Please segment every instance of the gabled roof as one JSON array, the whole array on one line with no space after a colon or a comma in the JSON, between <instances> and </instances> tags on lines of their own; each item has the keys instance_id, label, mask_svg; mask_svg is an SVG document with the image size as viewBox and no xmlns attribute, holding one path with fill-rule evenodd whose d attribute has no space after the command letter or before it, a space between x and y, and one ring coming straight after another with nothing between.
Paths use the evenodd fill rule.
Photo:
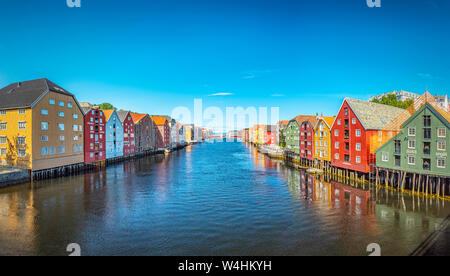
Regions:
<instances>
[{"instance_id":1,"label":"gabled roof","mask_svg":"<svg viewBox=\"0 0 450 276\"><path fill-rule=\"evenodd\" d=\"M331 128L336 118L337 117L330 117L321 116L317 117L317 119L316 125L314 125L314 127L315 129L318 125L320 121L324 121L326 125L327 125L330 130L331 130Z\"/></svg>"},{"instance_id":2,"label":"gabled roof","mask_svg":"<svg viewBox=\"0 0 450 276\"><path fill-rule=\"evenodd\" d=\"M122 124L126 119L127 117L130 112L129 111L121 110L117 110L116 112L119 118L119 119L121 122Z\"/></svg>"},{"instance_id":3,"label":"gabled roof","mask_svg":"<svg viewBox=\"0 0 450 276\"><path fill-rule=\"evenodd\" d=\"M135 124L139 123L141 120L147 116L149 115L147 114L141 114L135 113L131 113L132 118Z\"/></svg>"},{"instance_id":4,"label":"gabled roof","mask_svg":"<svg viewBox=\"0 0 450 276\"><path fill-rule=\"evenodd\" d=\"M85 115L93 108L85 107L81 107L81 109L84 115Z\"/></svg>"},{"instance_id":5,"label":"gabled roof","mask_svg":"<svg viewBox=\"0 0 450 276\"><path fill-rule=\"evenodd\" d=\"M154 121L155 125L163 125L165 124L167 120L165 116L151 116L151 119Z\"/></svg>"},{"instance_id":6,"label":"gabled roof","mask_svg":"<svg viewBox=\"0 0 450 276\"><path fill-rule=\"evenodd\" d=\"M74 95L57 85L45 78L39 79L21 82L14 83L0 89L0 109L28 108L32 107L36 103L49 91L62 94L69 96L74 97ZM79 106L78 101L77 104Z\"/></svg>"},{"instance_id":7,"label":"gabled roof","mask_svg":"<svg viewBox=\"0 0 450 276\"><path fill-rule=\"evenodd\" d=\"M437 100L427 90L425 93L415 100L413 104L406 109L387 125L384 128L384 130L391 130L400 131L404 122L406 121L427 103L435 109L445 119L450 123L450 113L445 111Z\"/></svg>"},{"instance_id":8,"label":"gabled roof","mask_svg":"<svg viewBox=\"0 0 450 276\"><path fill-rule=\"evenodd\" d=\"M307 121L311 122L311 123L314 127L317 121L316 116L306 115L300 115L298 116L297 116L289 122L296 121L300 126L303 122Z\"/></svg>"},{"instance_id":9,"label":"gabled roof","mask_svg":"<svg viewBox=\"0 0 450 276\"><path fill-rule=\"evenodd\" d=\"M106 122L109 121L110 118L115 111L114 109L111 109L107 110L102 110L105 116Z\"/></svg>"},{"instance_id":10,"label":"gabled roof","mask_svg":"<svg viewBox=\"0 0 450 276\"><path fill-rule=\"evenodd\" d=\"M345 98L344 102L347 102L350 107L366 130L381 130L388 124L404 111L404 109L399 108L391 106L367 101L363 101L349 98Z\"/></svg>"}]
</instances>

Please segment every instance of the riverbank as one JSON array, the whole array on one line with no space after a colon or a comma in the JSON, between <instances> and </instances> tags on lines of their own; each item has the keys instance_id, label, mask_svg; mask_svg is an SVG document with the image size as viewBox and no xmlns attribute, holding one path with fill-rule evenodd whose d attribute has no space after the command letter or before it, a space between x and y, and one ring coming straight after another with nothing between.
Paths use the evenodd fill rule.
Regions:
<instances>
[{"instance_id":1,"label":"riverbank","mask_svg":"<svg viewBox=\"0 0 450 276\"><path fill-rule=\"evenodd\" d=\"M25 183L30 181L31 177L29 171L15 168L1 168L0 171L0 188L4 188Z\"/></svg>"},{"instance_id":2,"label":"riverbank","mask_svg":"<svg viewBox=\"0 0 450 276\"><path fill-rule=\"evenodd\" d=\"M169 148L167 149L161 149L148 151L106 160L98 163L87 163L75 164L71 166L55 168L43 171L33 172L27 170L16 168L0 168L0 189L30 182L33 180L42 180L79 174L82 173L95 171L103 169L108 166L129 160L143 158L147 156L167 154L178 151L190 146L198 144L200 142L193 142L187 144Z\"/></svg>"},{"instance_id":3,"label":"riverbank","mask_svg":"<svg viewBox=\"0 0 450 276\"><path fill-rule=\"evenodd\" d=\"M444 182L440 183L434 183L428 182L428 176L426 182L418 180L419 183L410 189L405 180L405 175L401 176L399 173L398 176L394 177L395 173L388 175L384 178L377 173L362 174L352 171L334 167L328 162L320 162L302 159L297 155L277 146L271 145L261 145L249 143L256 148L258 152L264 154L273 159L282 160L287 165L298 169L309 170L326 176L330 179L338 181L346 184L355 183L364 185L373 185L379 188L384 188L388 190L398 191L402 193L415 195L426 198L436 198L450 201L450 185ZM426 180L424 176L422 180ZM417 186L416 190L413 189Z\"/></svg>"}]
</instances>

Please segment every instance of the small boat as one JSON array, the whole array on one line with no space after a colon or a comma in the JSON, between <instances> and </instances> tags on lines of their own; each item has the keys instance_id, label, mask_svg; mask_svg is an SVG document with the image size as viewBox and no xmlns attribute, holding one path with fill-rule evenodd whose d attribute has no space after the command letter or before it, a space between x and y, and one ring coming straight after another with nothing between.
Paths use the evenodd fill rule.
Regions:
<instances>
[{"instance_id":1,"label":"small boat","mask_svg":"<svg viewBox=\"0 0 450 276\"><path fill-rule=\"evenodd\" d=\"M321 170L313 168L309 168L308 170L307 168L307 173L314 175L321 174L323 173L323 170Z\"/></svg>"}]
</instances>

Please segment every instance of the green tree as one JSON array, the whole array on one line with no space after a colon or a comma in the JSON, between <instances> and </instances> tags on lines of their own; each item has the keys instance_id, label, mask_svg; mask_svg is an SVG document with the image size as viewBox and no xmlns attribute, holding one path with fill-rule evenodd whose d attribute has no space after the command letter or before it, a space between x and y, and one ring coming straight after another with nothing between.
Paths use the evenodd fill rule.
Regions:
<instances>
[{"instance_id":1,"label":"green tree","mask_svg":"<svg viewBox=\"0 0 450 276\"><path fill-rule=\"evenodd\" d=\"M408 108L410 105L414 103L414 100L412 99L408 99L404 101L399 101L396 96L397 95L392 94L388 94L390 95L384 96L380 99L375 99L371 102L388 105L404 109Z\"/></svg>"},{"instance_id":2,"label":"green tree","mask_svg":"<svg viewBox=\"0 0 450 276\"><path fill-rule=\"evenodd\" d=\"M100 104L95 104L95 106L101 107L99 108L103 110L116 109L112 104L108 103L104 103Z\"/></svg>"}]
</instances>

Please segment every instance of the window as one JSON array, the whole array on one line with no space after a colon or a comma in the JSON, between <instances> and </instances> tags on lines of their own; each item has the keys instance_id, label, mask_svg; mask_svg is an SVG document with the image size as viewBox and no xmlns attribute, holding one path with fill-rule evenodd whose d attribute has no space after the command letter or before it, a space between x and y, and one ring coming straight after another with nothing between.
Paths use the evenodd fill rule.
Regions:
<instances>
[{"instance_id":1,"label":"window","mask_svg":"<svg viewBox=\"0 0 450 276\"><path fill-rule=\"evenodd\" d=\"M6 122L2 122L1 124L0 122L0 130L6 130L7 128L7 123Z\"/></svg>"},{"instance_id":2,"label":"window","mask_svg":"<svg viewBox=\"0 0 450 276\"><path fill-rule=\"evenodd\" d=\"M48 139L48 136L44 135L42 136L41 137L41 141L45 142L48 141L49 137Z\"/></svg>"},{"instance_id":3,"label":"window","mask_svg":"<svg viewBox=\"0 0 450 276\"><path fill-rule=\"evenodd\" d=\"M20 146L25 146L26 144L26 137L20 136L17 138L17 144Z\"/></svg>"},{"instance_id":4,"label":"window","mask_svg":"<svg viewBox=\"0 0 450 276\"><path fill-rule=\"evenodd\" d=\"M335 137L339 136L339 130L335 129L337 130L334 131Z\"/></svg>"},{"instance_id":5,"label":"window","mask_svg":"<svg viewBox=\"0 0 450 276\"><path fill-rule=\"evenodd\" d=\"M346 162L350 162L350 156L349 155L345 155L344 157L344 161Z\"/></svg>"},{"instance_id":6,"label":"window","mask_svg":"<svg viewBox=\"0 0 450 276\"><path fill-rule=\"evenodd\" d=\"M7 115L7 111L5 110L0 110L0 116L2 116Z\"/></svg>"},{"instance_id":7,"label":"window","mask_svg":"<svg viewBox=\"0 0 450 276\"><path fill-rule=\"evenodd\" d=\"M58 125L58 129L61 131L64 131L65 127L63 123L59 123Z\"/></svg>"},{"instance_id":8,"label":"window","mask_svg":"<svg viewBox=\"0 0 450 276\"><path fill-rule=\"evenodd\" d=\"M65 146L59 146L59 152L60 154L64 154L65 152Z\"/></svg>"},{"instance_id":9,"label":"window","mask_svg":"<svg viewBox=\"0 0 450 276\"><path fill-rule=\"evenodd\" d=\"M41 155L44 156L48 155L49 154L48 147L42 147L41 150Z\"/></svg>"},{"instance_id":10,"label":"window","mask_svg":"<svg viewBox=\"0 0 450 276\"><path fill-rule=\"evenodd\" d=\"M382 161L384 162L388 162L389 160L389 153L387 152L382 152Z\"/></svg>"},{"instance_id":11,"label":"window","mask_svg":"<svg viewBox=\"0 0 450 276\"><path fill-rule=\"evenodd\" d=\"M423 170L430 171L431 169L431 160L429 159L423 159Z\"/></svg>"},{"instance_id":12,"label":"window","mask_svg":"<svg viewBox=\"0 0 450 276\"><path fill-rule=\"evenodd\" d=\"M438 128L437 133L438 131L437 136L437 137L441 138L445 138L446 136L446 128Z\"/></svg>"},{"instance_id":13,"label":"window","mask_svg":"<svg viewBox=\"0 0 450 276\"><path fill-rule=\"evenodd\" d=\"M431 143L429 142L424 142L423 145L423 154L428 155L432 154L431 153Z\"/></svg>"},{"instance_id":14,"label":"window","mask_svg":"<svg viewBox=\"0 0 450 276\"><path fill-rule=\"evenodd\" d=\"M401 156L395 156L395 165L396 167L400 167L401 165Z\"/></svg>"},{"instance_id":15,"label":"window","mask_svg":"<svg viewBox=\"0 0 450 276\"><path fill-rule=\"evenodd\" d=\"M348 108L346 108L344 109L345 113L345 116L348 116Z\"/></svg>"},{"instance_id":16,"label":"window","mask_svg":"<svg viewBox=\"0 0 450 276\"><path fill-rule=\"evenodd\" d=\"M19 109L18 112L18 114L26 114L26 109Z\"/></svg>"},{"instance_id":17,"label":"window","mask_svg":"<svg viewBox=\"0 0 450 276\"><path fill-rule=\"evenodd\" d=\"M75 119L78 119L78 114L73 114L73 118Z\"/></svg>"},{"instance_id":18,"label":"window","mask_svg":"<svg viewBox=\"0 0 450 276\"><path fill-rule=\"evenodd\" d=\"M0 148L0 156L6 156L7 155L6 152L6 148Z\"/></svg>"},{"instance_id":19,"label":"window","mask_svg":"<svg viewBox=\"0 0 450 276\"><path fill-rule=\"evenodd\" d=\"M46 109L42 109L41 111L41 115L48 115L48 110Z\"/></svg>"},{"instance_id":20,"label":"window","mask_svg":"<svg viewBox=\"0 0 450 276\"><path fill-rule=\"evenodd\" d=\"M356 118L352 118L352 124L355 125L356 123Z\"/></svg>"},{"instance_id":21,"label":"window","mask_svg":"<svg viewBox=\"0 0 450 276\"><path fill-rule=\"evenodd\" d=\"M62 101L59 101L58 105L61 107L64 107L65 105L66 104Z\"/></svg>"},{"instance_id":22,"label":"window","mask_svg":"<svg viewBox=\"0 0 450 276\"><path fill-rule=\"evenodd\" d=\"M48 122L41 122L41 130L47 131L48 129Z\"/></svg>"},{"instance_id":23,"label":"window","mask_svg":"<svg viewBox=\"0 0 450 276\"><path fill-rule=\"evenodd\" d=\"M64 117L64 112L58 112L58 116L60 117Z\"/></svg>"},{"instance_id":24,"label":"window","mask_svg":"<svg viewBox=\"0 0 450 276\"><path fill-rule=\"evenodd\" d=\"M437 141L437 150L442 151L446 151L446 141Z\"/></svg>"},{"instance_id":25,"label":"window","mask_svg":"<svg viewBox=\"0 0 450 276\"><path fill-rule=\"evenodd\" d=\"M424 128L424 139L431 139L431 128Z\"/></svg>"},{"instance_id":26,"label":"window","mask_svg":"<svg viewBox=\"0 0 450 276\"><path fill-rule=\"evenodd\" d=\"M394 153L397 154L401 154L401 141L399 140L395 140L394 143Z\"/></svg>"},{"instance_id":27,"label":"window","mask_svg":"<svg viewBox=\"0 0 450 276\"><path fill-rule=\"evenodd\" d=\"M361 151L361 145L362 144L358 143L356 145L356 151Z\"/></svg>"},{"instance_id":28,"label":"window","mask_svg":"<svg viewBox=\"0 0 450 276\"><path fill-rule=\"evenodd\" d=\"M415 156L408 156L408 165L415 165Z\"/></svg>"},{"instance_id":29,"label":"window","mask_svg":"<svg viewBox=\"0 0 450 276\"><path fill-rule=\"evenodd\" d=\"M51 146L50 148L49 146L49 153L50 155L54 155L56 153L56 149L55 146Z\"/></svg>"},{"instance_id":30,"label":"window","mask_svg":"<svg viewBox=\"0 0 450 276\"><path fill-rule=\"evenodd\" d=\"M78 125L73 125L73 131L78 131Z\"/></svg>"},{"instance_id":31,"label":"window","mask_svg":"<svg viewBox=\"0 0 450 276\"><path fill-rule=\"evenodd\" d=\"M22 148L19 148L17 151L18 156L19 158L23 158L26 157L26 150Z\"/></svg>"},{"instance_id":32,"label":"window","mask_svg":"<svg viewBox=\"0 0 450 276\"><path fill-rule=\"evenodd\" d=\"M26 128L26 122L18 122L18 129L21 130L25 130Z\"/></svg>"},{"instance_id":33,"label":"window","mask_svg":"<svg viewBox=\"0 0 450 276\"><path fill-rule=\"evenodd\" d=\"M416 128L414 127L409 127L408 130L408 136L416 136Z\"/></svg>"},{"instance_id":34,"label":"window","mask_svg":"<svg viewBox=\"0 0 450 276\"><path fill-rule=\"evenodd\" d=\"M339 149L339 142L335 142L335 149Z\"/></svg>"},{"instance_id":35,"label":"window","mask_svg":"<svg viewBox=\"0 0 450 276\"><path fill-rule=\"evenodd\" d=\"M55 104L55 100L54 99L50 99L49 102L50 105L54 105Z\"/></svg>"},{"instance_id":36,"label":"window","mask_svg":"<svg viewBox=\"0 0 450 276\"><path fill-rule=\"evenodd\" d=\"M431 117L430 115L426 115L422 117L424 118L424 127L431 127Z\"/></svg>"},{"instance_id":37,"label":"window","mask_svg":"<svg viewBox=\"0 0 450 276\"><path fill-rule=\"evenodd\" d=\"M356 163L359 163L357 164L361 163L361 157L360 156L356 156Z\"/></svg>"},{"instance_id":38,"label":"window","mask_svg":"<svg viewBox=\"0 0 450 276\"><path fill-rule=\"evenodd\" d=\"M355 134L357 138L358 137L361 137L361 130L359 129L357 129Z\"/></svg>"},{"instance_id":39,"label":"window","mask_svg":"<svg viewBox=\"0 0 450 276\"><path fill-rule=\"evenodd\" d=\"M416 147L416 141L414 140L409 140L408 143L408 148L411 149L415 149Z\"/></svg>"},{"instance_id":40,"label":"window","mask_svg":"<svg viewBox=\"0 0 450 276\"><path fill-rule=\"evenodd\" d=\"M337 120L337 124L340 126L341 124L341 120L339 120L341 119Z\"/></svg>"},{"instance_id":41,"label":"window","mask_svg":"<svg viewBox=\"0 0 450 276\"><path fill-rule=\"evenodd\" d=\"M67 107L69 108L72 108L72 103L67 103Z\"/></svg>"},{"instance_id":42,"label":"window","mask_svg":"<svg viewBox=\"0 0 450 276\"><path fill-rule=\"evenodd\" d=\"M73 136L73 141L78 141L79 139L79 137L77 136Z\"/></svg>"},{"instance_id":43,"label":"window","mask_svg":"<svg viewBox=\"0 0 450 276\"><path fill-rule=\"evenodd\" d=\"M65 141L65 136L61 135L63 136L59 136L59 141Z\"/></svg>"},{"instance_id":44,"label":"window","mask_svg":"<svg viewBox=\"0 0 450 276\"><path fill-rule=\"evenodd\" d=\"M7 142L7 137L5 136L0 136L0 144L5 145Z\"/></svg>"},{"instance_id":45,"label":"window","mask_svg":"<svg viewBox=\"0 0 450 276\"><path fill-rule=\"evenodd\" d=\"M438 158L437 161L437 167L440 168L446 168L446 159L442 158Z\"/></svg>"}]
</instances>

